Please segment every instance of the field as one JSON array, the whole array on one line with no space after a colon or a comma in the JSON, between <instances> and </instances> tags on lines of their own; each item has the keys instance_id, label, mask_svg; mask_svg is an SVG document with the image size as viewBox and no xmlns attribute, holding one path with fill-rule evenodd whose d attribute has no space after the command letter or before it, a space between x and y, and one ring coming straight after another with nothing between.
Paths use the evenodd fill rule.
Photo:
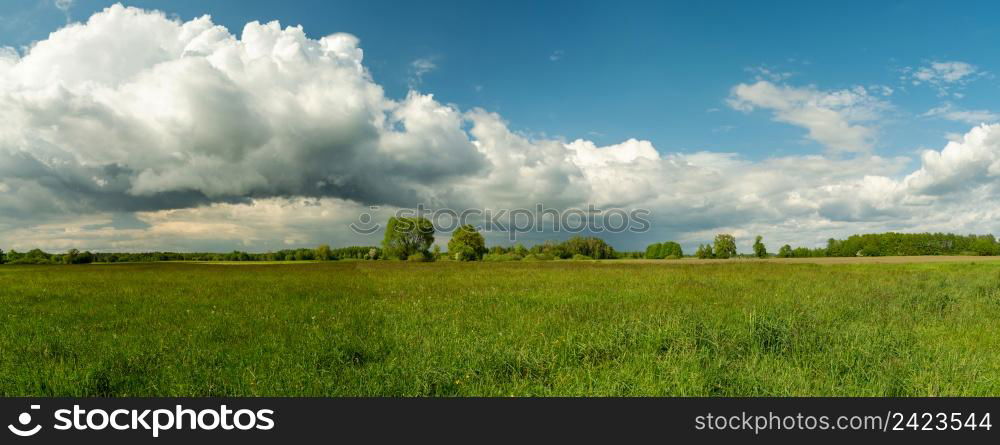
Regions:
<instances>
[{"instance_id":1,"label":"field","mask_svg":"<svg viewBox=\"0 0 1000 445\"><path fill-rule=\"evenodd\" d=\"M954 257L951 262L883 264L811 264L791 261L605 262L468 263L334 262L330 263L225 265L174 263L66 266L0 266L0 396L527 396L531 395L836 396L1000 396L1000 262Z\"/></svg>"}]
</instances>

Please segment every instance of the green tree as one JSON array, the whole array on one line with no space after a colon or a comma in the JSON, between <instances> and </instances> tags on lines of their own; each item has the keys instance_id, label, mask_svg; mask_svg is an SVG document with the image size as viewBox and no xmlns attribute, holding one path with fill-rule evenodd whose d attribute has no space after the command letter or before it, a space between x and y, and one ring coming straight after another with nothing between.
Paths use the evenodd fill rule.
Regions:
<instances>
[{"instance_id":1,"label":"green tree","mask_svg":"<svg viewBox=\"0 0 1000 445\"><path fill-rule=\"evenodd\" d=\"M997 254L995 241L991 237L980 237L971 243L970 250L982 256L993 255Z\"/></svg>"},{"instance_id":2,"label":"green tree","mask_svg":"<svg viewBox=\"0 0 1000 445\"><path fill-rule=\"evenodd\" d=\"M711 245L699 245L698 250L697 248L696 254L697 258L702 259L710 259L714 257Z\"/></svg>"},{"instance_id":3,"label":"green tree","mask_svg":"<svg viewBox=\"0 0 1000 445\"><path fill-rule=\"evenodd\" d=\"M410 218L404 217L390 217L387 224L382 245L384 254L389 257L406 260L409 256L419 252L429 255L428 250L434 241L434 227L428 219L421 217Z\"/></svg>"},{"instance_id":4,"label":"green tree","mask_svg":"<svg viewBox=\"0 0 1000 445\"><path fill-rule=\"evenodd\" d=\"M294 251L293 257L295 261L310 261L316 258L312 249L306 249L298 249Z\"/></svg>"},{"instance_id":5,"label":"green tree","mask_svg":"<svg viewBox=\"0 0 1000 445\"><path fill-rule=\"evenodd\" d=\"M602 239L595 237L585 237L575 236L567 240L554 246L549 253L562 258L570 258L576 254L588 256L594 259L606 259L615 258L616 254L613 248Z\"/></svg>"},{"instance_id":6,"label":"green tree","mask_svg":"<svg viewBox=\"0 0 1000 445\"><path fill-rule=\"evenodd\" d=\"M780 248L777 256L781 258L790 258L793 256L793 252L791 246L787 244L785 245L784 245Z\"/></svg>"},{"instance_id":7,"label":"green tree","mask_svg":"<svg viewBox=\"0 0 1000 445\"><path fill-rule=\"evenodd\" d=\"M441 255L441 249L439 245L435 244L432 249L432 255L435 260L440 259Z\"/></svg>"},{"instance_id":8,"label":"green tree","mask_svg":"<svg viewBox=\"0 0 1000 445\"><path fill-rule=\"evenodd\" d=\"M522 243L518 243L514 246L513 253L515 254L522 257L522 258L528 255L529 253L528 249L525 248Z\"/></svg>"},{"instance_id":9,"label":"green tree","mask_svg":"<svg viewBox=\"0 0 1000 445\"><path fill-rule=\"evenodd\" d=\"M661 244L660 251L660 258L679 258L683 257L683 251L681 246L679 243L672 241L668 241Z\"/></svg>"},{"instance_id":10,"label":"green tree","mask_svg":"<svg viewBox=\"0 0 1000 445\"><path fill-rule=\"evenodd\" d=\"M464 261L470 261L481 260L483 256L487 251L484 237L471 225L462 225L452 233L451 238L448 243L448 253L457 260Z\"/></svg>"},{"instance_id":11,"label":"green tree","mask_svg":"<svg viewBox=\"0 0 1000 445\"><path fill-rule=\"evenodd\" d=\"M76 249L70 249L66 254L62 255L61 259L64 264L89 264L95 261L95 255L88 251L82 253Z\"/></svg>"},{"instance_id":12,"label":"green tree","mask_svg":"<svg viewBox=\"0 0 1000 445\"><path fill-rule=\"evenodd\" d=\"M63 257L63 262L66 264L76 264L76 260L80 253L77 249L70 249Z\"/></svg>"},{"instance_id":13,"label":"green tree","mask_svg":"<svg viewBox=\"0 0 1000 445\"><path fill-rule=\"evenodd\" d=\"M664 258L660 254L661 247L661 243L654 243L647 246L645 254L645 259L659 259Z\"/></svg>"},{"instance_id":14,"label":"green tree","mask_svg":"<svg viewBox=\"0 0 1000 445\"><path fill-rule=\"evenodd\" d=\"M876 238L869 238L857 255L860 256L881 256L882 252Z\"/></svg>"},{"instance_id":15,"label":"green tree","mask_svg":"<svg viewBox=\"0 0 1000 445\"><path fill-rule=\"evenodd\" d=\"M765 246L762 241L762 236L758 235L755 239L753 246L754 253L757 258L767 258L767 251Z\"/></svg>"},{"instance_id":16,"label":"green tree","mask_svg":"<svg viewBox=\"0 0 1000 445\"><path fill-rule=\"evenodd\" d=\"M1 248L0 251L0 264L4 264L6 261L6 257L4 252Z\"/></svg>"},{"instance_id":17,"label":"green tree","mask_svg":"<svg viewBox=\"0 0 1000 445\"><path fill-rule=\"evenodd\" d=\"M727 259L737 255L736 242L735 238L729 234L719 234L715 236L713 253L715 258Z\"/></svg>"},{"instance_id":18,"label":"green tree","mask_svg":"<svg viewBox=\"0 0 1000 445\"><path fill-rule=\"evenodd\" d=\"M324 244L317 247L314 254L316 260L323 261L329 261L334 259L334 256L329 245Z\"/></svg>"},{"instance_id":19,"label":"green tree","mask_svg":"<svg viewBox=\"0 0 1000 445\"><path fill-rule=\"evenodd\" d=\"M803 247L799 247L792 250L792 257L799 258L804 258L813 257L812 252L807 248Z\"/></svg>"}]
</instances>

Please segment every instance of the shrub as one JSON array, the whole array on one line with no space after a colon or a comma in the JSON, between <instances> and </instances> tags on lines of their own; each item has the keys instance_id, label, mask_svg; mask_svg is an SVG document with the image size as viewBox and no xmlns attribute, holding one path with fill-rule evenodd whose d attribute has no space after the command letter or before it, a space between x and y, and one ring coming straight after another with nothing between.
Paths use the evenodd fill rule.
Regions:
<instances>
[{"instance_id":1,"label":"shrub","mask_svg":"<svg viewBox=\"0 0 1000 445\"><path fill-rule=\"evenodd\" d=\"M417 252L408 256L406 261L415 262L430 262L434 259L428 254L424 252Z\"/></svg>"},{"instance_id":2,"label":"shrub","mask_svg":"<svg viewBox=\"0 0 1000 445\"><path fill-rule=\"evenodd\" d=\"M449 249L448 256L449 254L450 259L457 261L475 261L479 259L478 255L476 253L472 248L467 247L463 247L458 249Z\"/></svg>"},{"instance_id":3,"label":"shrub","mask_svg":"<svg viewBox=\"0 0 1000 445\"><path fill-rule=\"evenodd\" d=\"M543 253L536 253L534 254L530 254L524 257L523 261L550 261L555 258L551 255Z\"/></svg>"},{"instance_id":4,"label":"shrub","mask_svg":"<svg viewBox=\"0 0 1000 445\"><path fill-rule=\"evenodd\" d=\"M51 260L46 258L30 257L23 257L9 262L9 264L16 265L20 264L23 265L45 265L56 264Z\"/></svg>"},{"instance_id":5,"label":"shrub","mask_svg":"<svg viewBox=\"0 0 1000 445\"><path fill-rule=\"evenodd\" d=\"M581 260L593 260L593 258L589 256L580 254L577 254L573 255L572 260L580 261Z\"/></svg>"}]
</instances>

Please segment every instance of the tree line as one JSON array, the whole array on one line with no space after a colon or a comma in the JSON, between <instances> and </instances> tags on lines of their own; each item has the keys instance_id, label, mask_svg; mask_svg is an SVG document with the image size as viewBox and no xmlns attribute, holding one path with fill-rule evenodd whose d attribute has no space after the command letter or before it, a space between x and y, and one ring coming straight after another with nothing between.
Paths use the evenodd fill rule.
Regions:
<instances>
[{"instance_id":1,"label":"tree line","mask_svg":"<svg viewBox=\"0 0 1000 445\"><path fill-rule=\"evenodd\" d=\"M464 225L453 231L445 253L434 241L435 230L427 218L389 218L381 246L353 246L337 248L321 245L313 249L301 248L262 253L235 251L228 253L193 252L95 253L73 249L61 254L53 254L37 249L26 252L0 250L0 264L70 264L173 261L298 261L379 260L390 259L412 261L539 261L561 259L579 260L636 258L657 259L677 259L685 257L682 247L676 240L650 244L643 252L618 252L601 238L576 236L561 242L547 241L528 248L519 243L512 246L487 246L483 235L470 225ZM775 254L769 253L760 235L755 238L752 255L739 255L736 239L732 234L717 234L712 243L700 244L692 256L703 259L722 259L738 257L785 258L874 256L973 255L1000 255L1000 244L993 235L962 235L939 233L889 233L853 235L845 239L829 239L825 247L814 248L781 246Z\"/></svg>"},{"instance_id":2,"label":"tree line","mask_svg":"<svg viewBox=\"0 0 1000 445\"><path fill-rule=\"evenodd\" d=\"M1000 244L993 235L961 235L941 233L888 233L853 235L845 239L828 239L826 247L809 248L805 247L793 247L787 244L780 247L776 254L769 254L761 236L755 236L752 255L741 255L737 253L735 236L727 234L718 234L712 243L700 245L693 256L703 259L742 257L766 258L770 257L787 258L879 256L922 256L945 255L987 256L1000 255ZM673 242L648 245L645 257L649 259L677 258L683 255L664 255L664 246L677 244Z\"/></svg>"},{"instance_id":3,"label":"tree line","mask_svg":"<svg viewBox=\"0 0 1000 445\"><path fill-rule=\"evenodd\" d=\"M53 254L36 249L24 253L13 250L5 253L0 249L0 264L78 264L101 263L122 263L176 261L329 261L345 259L380 259L382 249L372 246L356 246L340 248L331 248L325 244L314 249L301 248L262 253L235 251L227 253L193 252L181 253L175 252L109 253L94 253L87 251L83 252L73 249L63 254Z\"/></svg>"},{"instance_id":4,"label":"tree line","mask_svg":"<svg viewBox=\"0 0 1000 445\"><path fill-rule=\"evenodd\" d=\"M1000 254L1000 245L993 235L960 235L940 233L920 233L914 234L889 232L880 234L853 235L844 240L829 239L825 249L827 256L899 256L922 255L973 255L988 256Z\"/></svg>"},{"instance_id":5,"label":"tree line","mask_svg":"<svg viewBox=\"0 0 1000 445\"><path fill-rule=\"evenodd\" d=\"M529 249L520 244L511 247L497 246L487 249L484 236L471 225L464 225L453 231L445 253L441 252L440 247L434 244L434 228L428 219L418 217L414 218L393 217L388 220L382 245L386 258L414 261L454 260L459 261L498 261L570 259L582 260L593 259L610 259L623 257L602 239L595 237L574 237L561 242L547 242L534 245Z\"/></svg>"}]
</instances>

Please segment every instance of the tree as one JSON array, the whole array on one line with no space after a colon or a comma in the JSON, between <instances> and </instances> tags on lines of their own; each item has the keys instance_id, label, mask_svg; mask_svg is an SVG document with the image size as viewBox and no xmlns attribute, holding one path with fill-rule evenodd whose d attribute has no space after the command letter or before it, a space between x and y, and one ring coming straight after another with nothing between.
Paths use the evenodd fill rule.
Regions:
<instances>
[{"instance_id":1,"label":"tree","mask_svg":"<svg viewBox=\"0 0 1000 445\"><path fill-rule=\"evenodd\" d=\"M6 257L4 252L1 248L0 251L0 264L4 264L6 261Z\"/></svg>"},{"instance_id":2,"label":"tree","mask_svg":"<svg viewBox=\"0 0 1000 445\"><path fill-rule=\"evenodd\" d=\"M441 249L439 245L435 244L432 249L432 255L435 260L440 259L441 255Z\"/></svg>"},{"instance_id":3,"label":"tree","mask_svg":"<svg viewBox=\"0 0 1000 445\"><path fill-rule=\"evenodd\" d=\"M755 240L753 247L754 253L757 258L767 258L767 251L765 246L762 241L762 236L758 235Z\"/></svg>"},{"instance_id":4,"label":"tree","mask_svg":"<svg viewBox=\"0 0 1000 445\"><path fill-rule=\"evenodd\" d=\"M994 255L997 253L995 240L991 237L980 237L970 244L970 251L974 252L981 256Z\"/></svg>"},{"instance_id":5,"label":"tree","mask_svg":"<svg viewBox=\"0 0 1000 445\"><path fill-rule=\"evenodd\" d=\"M615 250L602 239L595 237L585 237L575 236L567 240L554 246L546 252L561 258L570 258L574 255L583 255L588 256L594 259L605 259L616 258Z\"/></svg>"},{"instance_id":6,"label":"tree","mask_svg":"<svg viewBox=\"0 0 1000 445\"><path fill-rule=\"evenodd\" d=\"M313 250L309 249L303 249L298 249L294 252L293 257L295 261L310 261L315 258Z\"/></svg>"},{"instance_id":7,"label":"tree","mask_svg":"<svg viewBox=\"0 0 1000 445\"><path fill-rule=\"evenodd\" d=\"M683 251L681 246L679 243L672 241L668 241L661 244L660 252L661 258L679 258L683 257Z\"/></svg>"},{"instance_id":8,"label":"tree","mask_svg":"<svg viewBox=\"0 0 1000 445\"><path fill-rule=\"evenodd\" d=\"M324 244L319 246L315 250L315 259L321 261L329 261L335 258L329 245Z\"/></svg>"},{"instance_id":9,"label":"tree","mask_svg":"<svg viewBox=\"0 0 1000 445\"><path fill-rule=\"evenodd\" d=\"M828 256L847 256L843 254L843 243L833 238L829 238L827 242L827 246L826 251Z\"/></svg>"},{"instance_id":10,"label":"tree","mask_svg":"<svg viewBox=\"0 0 1000 445\"><path fill-rule=\"evenodd\" d=\"M648 259L659 259L664 258L660 254L661 247L661 243L655 243L650 245L646 247L645 258Z\"/></svg>"},{"instance_id":11,"label":"tree","mask_svg":"<svg viewBox=\"0 0 1000 445\"><path fill-rule=\"evenodd\" d=\"M88 251L82 253L76 249L70 249L66 254L62 255L61 259L64 264L89 264L93 262L95 258L94 254Z\"/></svg>"},{"instance_id":12,"label":"tree","mask_svg":"<svg viewBox=\"0 0 1000 445\"><path fill-rule=\"evenodd\" d=\"M390 217L387 224L382 244L384 254L389 257L406 260L409 256L420 252L429 255L428 250L434 241L434 227L428 219L421 217L410 218L402 217Z\"/></svg>"},{"instance_id":13,"label":"tree","mask_svg":"<svg viewBox=\"0 0 1000 445\"><path fill-rule=\"evenodd\" d=\"M719 234L715 237L714 244L714 248L713 252L715 258L727 259L737 255L736 242L734 236L727 234Z\"/></svg>"},{"instance_id":14,"label":"tree","mask_svg":"<svg viewBox=\"0 0 1000 445\"><path fill-rule=\"evenodd\" d=\"M448 253L457 260L464 261L470 261L481 260L483 256L487 251L484 237L471 225L466 224L461 226L452 233L452 236L448 243Z\"/></svg>"},{"instance_id":15,"label":"tree","mask_svg":"<svg viewBox=\"0 0 1000 445\"><path fill-rule=\"evenodd\" d=\"M696 252L696 256L700 259L710 259L714 257L711 245L699 245L699 246Z\"/></svg>"},{"instance_id":16,"label":"tree","mask_svg":"<svg viewBox=\"0 0 1000 445\"><path fill-rule=\"evenodd\" d=\"M525 248L522 243L518 243L514 246L513 253L515 254L522 257L522 258L528 255L529 253L528 249Z\"/></svg>"},{"instance_id":17,"label":"tree","mask_svg":"<svg viewBox=\"0 0 1000 445\"><path fill-rule=\"evenodd\" d=\"M679 258L683 256L683 250L679 243L671 241L660 243L655 243L648 246L645 253L645 258L650 259Z\"/></svg>"},{"instance_id":18,"label":"tree","mask_svg":"<svg viewBox=\"0 0 1000 445\"><path fill-rule=\"evenodd\" d=\"M781 258L790 258L793 256L793 252L791 246L787 244L785 245L784 245L780 248L777 256Z\"/></svg>"}]
</instances>

